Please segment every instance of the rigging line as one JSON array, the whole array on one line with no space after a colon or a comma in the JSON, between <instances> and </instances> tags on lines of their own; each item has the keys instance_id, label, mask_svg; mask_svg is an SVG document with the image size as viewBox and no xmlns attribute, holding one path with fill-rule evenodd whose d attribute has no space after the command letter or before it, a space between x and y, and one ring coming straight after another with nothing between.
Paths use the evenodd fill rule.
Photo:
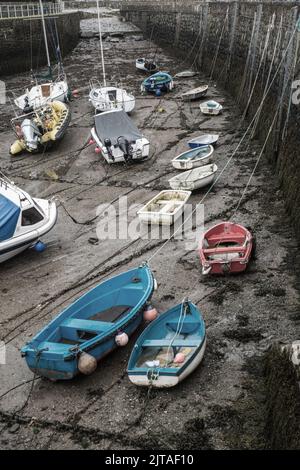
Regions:
<instances>
[{"instance_id":1,"label":"rigging line","mask_svg":"<svg viewBox=\"0 0 300 470\"><path fill-rule=\"evenodd\" d=\"M249 64L251 56L252 46L255 31L256 27L256 18L257 14L255 11L254 16L252 31L249 45L248 52L248 53L245 65L243 76L239 92L237 102L239 103L241 99L247 80L247 71Z\"/></svg>"},{"instance_id":2,"label":"rigging line","mask_svg":"<svg viewBox=\"0 0 300 470\"><path fill-rule=\"evenodd\" d=\"M200 201L196 206L189 216L185 219L185 223L192 217L198 208L204 201L221 177L227 167L237 152L252 126L252 125L261 109L268 94L275 80L285 58L297 29L297 24L292 33L289 41L276 70L268 87L265 94L262 98L261 102L258 108L240 141L220 173L211 185ZM157 250L148 260L149 264L156 255L170 242L184 225L184 222Z\"/></svg>"},{"instance_id":3,"label":"rigging line","mask_svg":"<svg viewBox=\"0 0 300 470\"><path fill-rule=\"evenodd\" d=\"M275 12L272 17L272 19L268 26L267 32L265 40L265 43L263 51L259 65L254 82L253 83L251 91L249 96L248 101L243 114L242 119L243 121L245 118L250 105L255 88L263 62L266 55L267 50L269 43L271 30L275 29L274 28Z\"/></svg>"},{"instance_id":4,"label":"rigging line","mask_svg":"<svg viewBox=\"0 0 300 470\"><path fill-rule=\"evenodd\" d=\"M281 15L281 18L279 26L278 33L276 37L276 41L273 50L273 52L271 61L267 78L264 89L263 94L264 95L266 91L269 84L276 54L278 45L281 38L282 32L283 15ZM261 109L257 117L253 127L252 134L251 132L250 139L254 138L253 137L260 119Z\"/></svg>"},{"instance_id":5,"label":"rigging line","mask_svg":"<svg viewBox=\"0 0 300 470\"><path fill-rule=\"evenodd\" d=\"M223 36L224 30L225 30L225 26L228 25L228 21L229 7L227 7L227 9L225 19L223 23L221 32L217 48L215 54L212 64L211 73L210 71L209 83L212 80L215 67L217 59L219 52L220 47Z\"/></svg>"}]
</instances>

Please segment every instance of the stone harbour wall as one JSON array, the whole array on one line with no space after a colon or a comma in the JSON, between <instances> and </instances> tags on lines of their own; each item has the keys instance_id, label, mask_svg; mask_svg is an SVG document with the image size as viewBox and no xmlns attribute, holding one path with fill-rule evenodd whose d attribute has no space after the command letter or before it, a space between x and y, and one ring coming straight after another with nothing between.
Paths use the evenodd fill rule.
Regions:
<instances>
[{"instance_id":1,"label":"stone harbour wall","mask_svg":"<svg viewBox=\"0 0 300 470\"><path fill-rule=\"evenodd\" d=\"M0 76L11 74L38 68L38 67L46 64L46 56L43 35L41 20L40 18L23 19L0 19ZM80 14L76 12L70 12L56 15L56 21L62 55L68 54L77 44L79 39L80 25ZM51 41L51 37L49 37L49 49L53 59L54 56L53 48Z\"/></svg>"},{"instance_id":2,"label":"stone harbour wall","mask_svg":"<svg viewBox=\"0 0 300 470\"><path fill-rule=\"evenodd\" d=\"M299 1L226 1L154 0L150 2L143 0L123 0L121 15L141 28L146 36L150 36L153 30L153 40L186 60L185 67L194 64L198 69L203 70L234 96L237 104L250 121L261 103L266 89L271 88L264 100L260 115L255 127L255 134L264 143L266 138L270 133L265 149L266 156L271 160L278 175L279 183L285 197L287 210L300 241L300 160L299 156L300 140L300 104L291 102L293 81L300 75L299 52L300 33L296 27L299 11Z\"/></svg>"}]
</instances>

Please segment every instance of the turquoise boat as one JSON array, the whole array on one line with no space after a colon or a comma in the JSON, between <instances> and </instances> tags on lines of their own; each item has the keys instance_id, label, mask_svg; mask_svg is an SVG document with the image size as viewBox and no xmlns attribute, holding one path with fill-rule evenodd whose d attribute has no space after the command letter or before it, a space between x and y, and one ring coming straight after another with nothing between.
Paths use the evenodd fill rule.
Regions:
<instances>
[{"instance_id":1,"label":"turquoise boat","mask_svg":"<svg viewBox=\"0 0 300 470\"><path fill-rule=\"evenodd\" d=\"M54 380L64 380L71 379L81 371L80 361L88 365L84 373L94 370L98 361L120 345L125 345L129 336L133 333L143 320L143 312L147 302L151 298L156 282L148 265L144 264L107 280L101 283L83 295L65 309L22 348L21 353L25 359L29 368L36 374Z\"/></svg>"},{"instance_id":2,"label":"turquoise boat","mask_svg":"<svg viewBox=\"0 0 300 470\"><path fill-rule=\"evenodd\" d=\"M174 87L174 83L173 79L171 75L165 72L157 72L144 80L142 83L141 88L141 92L153 92L159 95L162 91L163 92L171 91Z\"/></svg>"},{"instance_id":3,"label":"turquoise boat","mask_svg":"<svg viewBox=\"0 0 300 470\"><path fill-rule=\"evenodd\" d=\"M130 381L136 385L141 386L151 386L159 388L172 387L176 385L194 371L197 366L201 363L205 351L206 341L206 335L205 324L200 311L194 304L187 300L169 310L148 326L137 340L130 357L127 370Z\"/></svg>"}]
</instances>

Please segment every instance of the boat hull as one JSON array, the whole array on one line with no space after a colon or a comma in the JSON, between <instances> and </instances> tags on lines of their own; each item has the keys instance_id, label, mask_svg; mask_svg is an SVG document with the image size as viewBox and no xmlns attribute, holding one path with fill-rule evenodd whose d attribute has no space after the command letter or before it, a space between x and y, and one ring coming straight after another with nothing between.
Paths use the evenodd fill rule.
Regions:
<instances>
[{"instance_id":1,"label":"boat hull","mask_svg":"<svg viewBox=\"0 0 300 470\"><path fill-rule=\"evenodd\" d=\"M109 100L109 93L112 88L108 87L104 87L100 88L95 88L91 90L89 96L89 100L97 112L104 112L114 110L123 110L127 113L131 113L135 107L135 100L134 96L129 94L124 90L123 94L121 99L117 98L114 100ZM114 89L114 90L121 91L118 89Z\"/></svg>"},{"instance_id":2,"label":"boat hull","mask_svg":"<svg viewBox=\"0 0 300 470\"><path fill-rule=\"evenodd\" d=\"M44 328L28 343L22 348L21 353L31 371L51 380L69 380L79 374L79 359L82 352L86 353L99 361L113 350L119 347L116 341L116 337L120 332L125 333L129 336L134 332L143 320L144 309L155 288L155 282L152 272L146 264L136 268L109 279L98 285L80 297L62 312ZM112 309L112 313L107 312Z\"/></svg>"},{"instance_id":3,"label":"boat hull","mask_svg":"<svg viewBox=\"0 0 300 470\"><path fill-rule=\"evenodd\" d=\"M169 180L170 187L175 190L185 190L194 191L200 189L209 185L213 183L216 177L217 166L216 168L212 174L208 176L197 180L189 181L188 178L184 179L185 172L183 173L182 174L183 178L182 180L176 177L176 176L173 178ZM190 174L190 171L186 172Z\"/></svg>"},{"instance_id":4,"label":"boat hull","mask_svg":"<svg viewBox=\"0 0 300 470\"><path fill-rule=\"evenodd\" d=\"M205 147L209 147L207 153L202 156L198 158L193 158L193 154L192 152L190 158L188 157L189 153L197 149L192 149L189 151L185 152L172 160L172 164L175 169L182 170L191 170L191 169L200 167L205 165L211 163L212 159L212 155L215 149L211 146L207 146ZM204 147L206 146L202 146L202 148Z\"/></svg>"},{"instance_id":5,"label":"boat hull","mask_svg":"<svg viewBox=\"0 0 300 470\"><path fill-rule=\"evenodd\" d=\"M137 213L141 222L145 224L162 225L170 226L174 224L178 218L182 216L184 206L188 200L191 194L191 191L180 191L180 199L174 197L172 201L172 191L165 190L160 193L151 200ZM170 206L174 205L174 201L179 201L176 209L172 207L172 212L168 213L167 208L164 213L163 210L159 212L152 211L154 210L149 211L146 209L161 200L164 200L163 195L168 195L170 192L170 198L166 200L170 203Z\"/></svg>"},{"instance_id":6,"label":"boat hull","mask_svg":"<svg viewBox=\"0 0 300 470\"><path fill-rule=\"evenodd\" d=\"M54 101L67 102L69 94L69 89L68 85L66 81L62 81L60 82L54 82L52 85L51 83L52 89L50 96L42 96L41 85L34 86L30 91L15 99L14 102L17 107L22 110L25 110L27 103L27 97L28 99L28 107L34 109L39 108Z\"/></svg>"}]
</instances>

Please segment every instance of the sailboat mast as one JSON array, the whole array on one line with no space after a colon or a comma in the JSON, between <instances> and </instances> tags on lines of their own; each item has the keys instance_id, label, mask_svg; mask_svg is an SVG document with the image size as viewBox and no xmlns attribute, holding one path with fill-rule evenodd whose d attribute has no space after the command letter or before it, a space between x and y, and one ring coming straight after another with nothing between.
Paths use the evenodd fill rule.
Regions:
<instances>
[{"instance_id":1,"label":"sailboat mast","mask_svg":"<svg viewBox=\"0 0 300 470\"><path fill-rule=\"evenodd\" d=\"M47 61L49 69L51 68L51 66L49 52L47 37L45 21L44 16L44 12L43 7L42 0L39 0L41 12L42 22L44 37L45 47L46 51Z\"/></svg>"},{"instance_id":2,"label":"sailboat mast","mask_svg":"<svg viewBox=\"0 0 300 470\"><path fill-rule=\"evenodd\" d=\"M98 18L99 36L100 42L101 56L103 75L103 82L105 88L106 86L106 76L105 69L104 56L103 49L102 34L101 23L100 19L100 15L99 0L97 0L97 8Z\"/></svg>"}]
</instances>

